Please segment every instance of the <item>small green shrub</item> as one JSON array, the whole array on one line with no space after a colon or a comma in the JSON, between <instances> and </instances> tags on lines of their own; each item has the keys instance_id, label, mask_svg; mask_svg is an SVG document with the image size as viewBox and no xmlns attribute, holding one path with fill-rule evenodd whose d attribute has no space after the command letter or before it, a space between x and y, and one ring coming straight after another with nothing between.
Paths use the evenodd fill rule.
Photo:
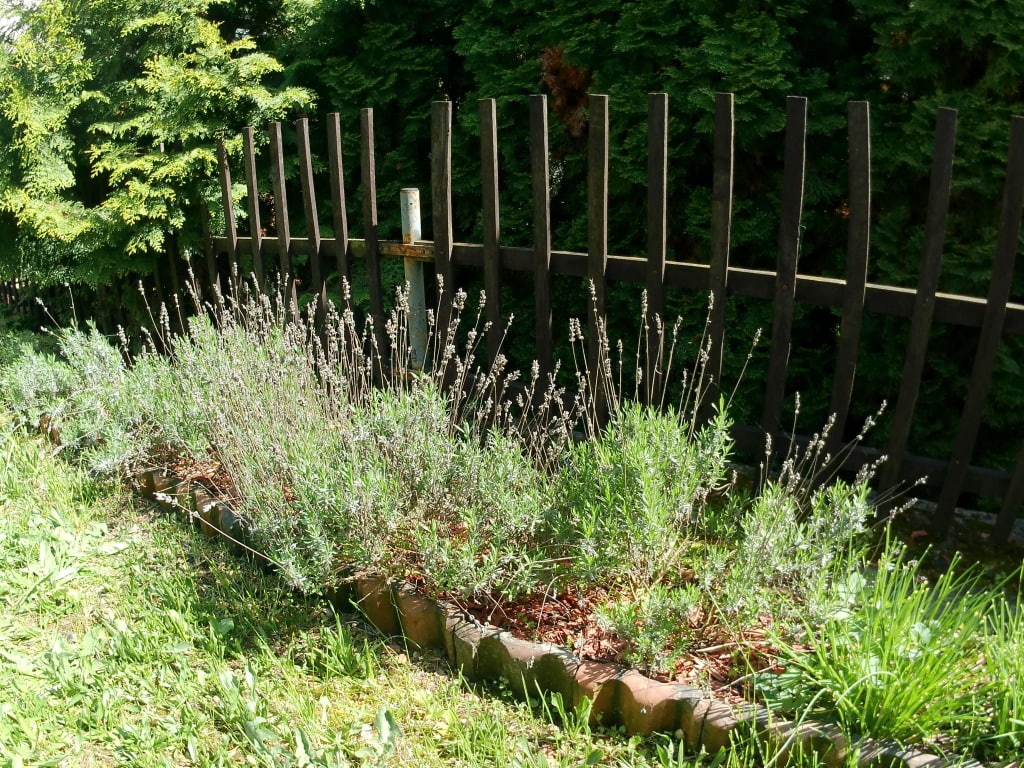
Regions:
<instances>
[{"instance_id":1,"label":"small green shrub","mask_svg":"<svg viewBox=\"0 0 1024 768\"><path fill-rule=\"evenodd\" d=\"M126 374L123 419L147 441L147 455L152 461L172 457L185 462L208 459L210 440L206 423L194 389L182 380L180 369L166 356L147 351L136 358Z\"/></svg>"},{"instance_id":2,"label":"small green shrub","mask_svg":"<svg viewBox=\"0 0 1024 768\"><path fill-rule=\"evenodd\" d=\"M154 422L176 430L180 442L199 444L203 439L231 478L236 504L254 545L278 563L296 587L313 590L332 585L360 569L400 579L414 572L424 577L431 590L465 596L496 592L508 596L534 587L542 569L531 551L544 509L545 479L514 433L457 420L452 402L440 393L437 378L407 371L375 388L371 379L384 373L366 348L373 336L356 334L351 314L329 314L328 347L306 325L287 322L278 303L252 300L240 318L225 307L212 318L194 318L187 335L172 341L174 398L161 397L151 407ZM193 418L198 425L184 438L180 432ZM476 406L461 409L472 415Z\"/></svg>"},{"instance_id":3,"label":"small green shrub","mask_svg":"<svg viewBox=\"0 0 1024 768\"><path fill-rule=\"evenodd\" d=\"M12 412L17 427L33 429L39 428L44 417L56 434L63 425L69 408L69 398L75 373L66 363L52 354L38 351L30 343L22 343L17 353L9 354L9 360L0 369L0 394L6 407Z\"/></svg>"},{"instance_id":4,"label":"small green shrub","mask_svg":"<svg viewBox=\"0 0 1024 768\"><path fill-rule=\"evenodd\" d=\"M721 410L714 422L693 435L690 424L671 410L663 414L630 402L613 415L605 433L572 447L555 481L552 527L554 539L572 544L573 577L589 583L622 581L635 587L651 585L673 568L693 537L701 532L711 496L726 484L728 452L731 444L728 419Z\"/></svg>"},{"instance_id":5,"label":"small green shrub","mask_svg":"<svg viewBox=\"0 0 1024 768\"><path fill-rule=\"evenodd\" d=\"M148 434L131 423L130 393L126 385L126 371L122 353L91 325L86 332L71 327L61 330L55 335L60 358L25 346L18 356L0 370L0 384L3 388L5 401L16 416L19 425L31 428L43 427L64 450L76 453L87 468L102 475L114 475L133 467L149 453Z\"/></svg>"},{"instance_id":6,"label":"small green shrub","mask_svg":"<svg viewBox=\"0 0 1024 768\"><path fill-rule=\"evenodd\" d=\"M530 462L514 439L492 430L482 445L474 441L456 440L449 448L448 458L437 456L440 471L434 479L434 492L443 491L430 506L416 511L415 548L421 553L424 575L437 590L467 596L487 595L493 592L511 599L532 589L550 569L538 534L544 517L546 480Z\"/></svg>"},{"instance_id":7,"label":"small green shrub","mask_svg":"<svg viewBox=\"0 0 1024 768\"><path fill-rule=\"evenodd\" d=\"M706 597L696 585L688 584L681 588L671 588L663 584L656 583L637 593L627 594L608 603L598 611L598 620L628 645L622 657L627 661L649 671L671 670L677 660L686 656L694 649L693 642L700 636L692 624L695 612L700 612L706 604Z\"/></svg>"},{"instance_id":8,"label":"small green shrub","mask_svg":"<svg viewBox=\"0 0 1024 768\"><path fill-rule=\"evenodd\" d=\"M763 615L788 617L797 611L801 616L816 617L828 608L828 598L823 596L836 572L848 568L865 542L866 523L875 512L867 500L870 488L866 480L850 485L838 479L831 485L812 490L807 501L778 482L770 482L750 500L740 519L740 535L733 562L721 581L720 604L727 613L745 622Z\"/></svg>"}]
</instances>

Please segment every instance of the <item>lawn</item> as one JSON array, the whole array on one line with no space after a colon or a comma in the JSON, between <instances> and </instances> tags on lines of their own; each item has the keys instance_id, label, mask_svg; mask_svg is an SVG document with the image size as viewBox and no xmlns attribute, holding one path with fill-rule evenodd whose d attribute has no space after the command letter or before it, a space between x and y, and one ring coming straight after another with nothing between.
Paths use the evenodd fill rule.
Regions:
<instances>
[{"instance_id":1,"label":"lawn","mask_svg":"<svg viewBox=\"0 0 1024 768\"><path fill-rule=\"evenodd\" d=\"M223 547L142 503L118 485L100 482L54 457L51 445L11 434L7 425L0 447L0 595L8 607L0 616L0 766L236 766L385 766L581 765L594 763L627 766L692 765L668 761L669 738L642 740L595 732L571 710L563 721L552 701L515 702L500 689L476 690L457 678L435 657L407 652L372 634L355 617L335 615L325 601L299 595L280 579L227 554Z\"/></svg>"}]
</instances>

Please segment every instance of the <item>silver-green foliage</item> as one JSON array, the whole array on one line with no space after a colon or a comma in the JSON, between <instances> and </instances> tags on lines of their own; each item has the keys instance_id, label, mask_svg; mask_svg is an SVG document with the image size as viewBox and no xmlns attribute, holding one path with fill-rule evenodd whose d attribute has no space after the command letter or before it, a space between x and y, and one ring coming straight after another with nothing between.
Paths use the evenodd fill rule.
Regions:
<instances>
[{"instance_id":1,"label":"silver-green foliage","mask_svg":"<svg viewBox=\"0 0 1024 768\"><path fill-rule=\"evenodd\" d=\"M263 304L243 325L226 312L213 321L196 317L188 335L173 342L176 385L208 432L209 452L221 462L231 479L238 510L245 519L255 545L279 563L294 584L310 591L330 585L359 569L399 578L413 571L422 572L434 590L463 594L487 593L496 588L510 594L534 586L536 571L529 549L543 512L544 478L513 438L453 421L450 405L430 376L412 376L395 385L375 389L364 382L360 350L326 353L305 325L281 324L271 304ZM339 328L337 338L353 339Z\"/></svg>"},{"instance_id":2,"label":"silver-green foliage","mask_svg":"<svg viewBox=\"0 0 1024 768\"><path fill-rule=\"evenodd\" d=\"M73 373L67 363L50 353L37 350L29 343L25 342L0 369L0 392L4 403L19 427L38 428L45 417L46 421L62 422L73 380Z\"/></svg>"},{"instance_id":3,"label":"silver-green foliage","mask_svg":"<svg viewBox=\"0 0 1024 768\"><path fill-rule=\"evenodd\" d=\"M723 408L712 423L694 433L689 422L671 410L663 414L630 402L613 415L605 433L572 447L557 478L551 525L556 539L573 544L574 576L590 582L620 580L635 586L653 583L673 568L691 539L703 531L712 494L726 485L729 448L729 422Z\"/></svg>"},{"instance_id":4,"label":"silver-green foliage","mask_svg":"<svg viewBox=\"0 0 1024 768\"><path fill-rule=\"evenodd\" d=\"M749 500L739 518L740 535L731 566L716 580L721 591L718 598L726 613L742 620L756 619L758 615L774 615L787 618L794 613L819 615L828 608L828 599L822 595L836 574L856 561L853 557L864 544L867 523L875 513L867 498L871 487L864 478L852 484L839 479L805 493L796 488L787 486L784 478L780 481L768 481L759 493Z\"/></svg>"},{"instance_id":5,"label":"silver-green foliage","mask_svg":"<svg viewBox=\"0 0 1024 768\"><path fill-rule=\"evenodd\" d=\"M676 660L689 654L698 635L693 623L694 613L706 609L708 598L695 583L677 587L670 587L662 583L655 583L644 589L610 602L598 610L599 621L627 645L622 657L627 661L647 670L666 670L672 668Z\"/></svg>"}]
</instances>

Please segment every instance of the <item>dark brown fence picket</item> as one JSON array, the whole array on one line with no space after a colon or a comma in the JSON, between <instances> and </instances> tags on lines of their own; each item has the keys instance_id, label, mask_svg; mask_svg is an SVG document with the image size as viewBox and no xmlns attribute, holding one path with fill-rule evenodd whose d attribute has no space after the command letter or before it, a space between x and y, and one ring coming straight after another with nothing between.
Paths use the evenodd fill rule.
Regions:
<instances>
[{"instance_id":1,"label":"dark brown fence picket","mask_svg":"<svg viewBox=\"0 0 1024 768\"><path fill-rule=\"evenodd\" d=\"M1004 500L992 533L992 541L1000 543L1007 542L1012 534L1018 511L1024 504L1024 443L1022 445L1013 475L1006 491Z\"/></svg>"},{"instance_id":2,"label":"dark brown fence picket","mask_svg":"<svg viewBox=\"0 0 1024 768\"><path fill-rule=\"evenodd\" d=\"M281 279L288 278L290 284L286 288L289 295L294 278L290 257L291 235L285 178L281 126L281 122L273 122L270 127L270 145L272 180L274 199L274 222L277 236L279 267Z\"/></svg>"},{"instance_id":3,"label":"dark brown fence picket","mask_svg":"<svg viewBox=\"0 0 1024 768\"><path fill-rule=\"evenodd\" d=\"M953 451L933 522L937 532L945 532L952 522L957 502L962 491L967 468L975 446L992 377L1002 333L1007 304L1009 299L1024 210L1024 117L1014 116L1011 121L1010 143L1002 205L1002 211L993 269L983 322L966 401L954 445Z\"/></svg>"},{"instance_id":4,"label":"dark brown fence picket","mask_svg":"<svg viewBox=\"0 0 1024 768\"><path fill-rule=\"evenodd\" d=\"M648 95L648 202L647 273L647 315L644 319L647 330L647 351L646 380L641 388L647 403L657 402L662 382L663 336L657 331L665 322L665 298L664 281L667 252L668 123L668 93L653 93Z\"/></svg>"},{"instance_id":5,"label":"dark brown fence picket","mask_svg":"<svg viewBox=\"0 0 1024 768\"><path fill-rule=\"evenodd\" d=\"M453 235L451 188L451 158L452 104L448 101L433 102L431 109L431 170L432 214L434 237L434 257L436 272L443 282L444 294L439 308L438 331L441 340L446 338L451 318L450 309L455 289L452 257Z\"/></svg>"},{"instance_id":6,"label":"dark brown fence picket","mask_svg":"<svg viewBox=\"0 0 1024 768\"><path fill-rule=\"evenodd\" d=\"M259 194L257 181L254 139L254 132L252 126L247 126L242 130L244 159L244 171L247 189L250 233L250 248L253 261L253 268L257 283L261 290L265 289L265 285L261 249L263 234L261 223L259 205Z\"/></svg>"},{"instance_id":7,"label":"dark brown fence picket","mask_svg":"<svg viewBox=\"0 0 1024 768\"><path fill-rule=\"evenodd\" d=\"M334 246L338 276L339 295L344 295L344 285L351 280L348 252L348 229L345 194L343 177L342 142L340 119L339 113L330 113L328 117L328 157L334 231Z\"/></svg>"},{"instance_id":8,"label":"dark brown fence picket","mask_svg":"<svg viewBox=\"0 0 1024 768\"><path fill-rule=\"evenodd\" d=\"M859 101L848 104L849 162L849 200L846 286L836 364L829 412L834 420L827 442L829 454L835 457L843 442L847 418L851 404L861 332L870 243L871 172L870 117L868 102Z\"/></svg>"},{"instance_id":9,"label":"dark brown fence picket","mask_svg":"<svg viewBox=\"0 0 1024 768\"><path fill-rule=\"evenodd\" d=\"M212 233L209 207L206 199L201 199L199 203L201 222L201 235L206 263L207 277L207 282L212 289L219 290L220 282L216 259L216 251ZM124 311L119 301L119 311Z\"/></svg>"},{"instance_id":10,"label":"dark brown fence picket","mask_svg":"<svg viewBox=\"0 0 1024 768\"><path fill-rule=\"evenodd\" d=\"M361 185L363 197L363 229L368 290L370 298L370 313L373 320L379 346L383 344L384 317L382 280L379 251L377 198L375 160L374 131L374 114L372 108L363 108L360 115L361 129Z\"/></svg>"},{"instance_id":11,"label":"dark brown fence picket","mask_svg":"<svg viewBox=\"0 0 1024 768\"><path fill-rule=\"evenodd\" d=\"M222 196L222 202L230 270L232 276L236 272L238 243L238 239L231 190L231 175L223 136L219 136L218 141L218 162Z\"/></svg>"},{"instance_id":12,"label":"dark brown fence picket","mask_svg":"<svg viewBox=\"0 0 1024 768\"><path fill-rule=\"evenodd\" d=\"M607 95L590 94L589 99L588 179L588 207L587 216L588 246L587 273L593 293L588 313L588 363L591 375L591 386L594 396L595 415L599 421L605 417L607 406L605 394L598 383L602 342L601 326L606 316L606 277L608 257L608 194L609 120Z\"/></svg>"},{"instance_id":13,"label":"dark brown fence picket","mask_svg":"<svg viewBox=\"0 0 1024 768\"><path fill-rule=\"evenodd\" d=\"M533 236L534 245L532 264L534 275L535 329L535 347L542 391L553 369L553 339L550 200L547 101L545 95L531 95L530 100L530 146Z\"/></svg>"},{"instance_id":14,"label":"dark brown fence picket","mask_svg":"<svg viewBox=\"0 0 1024 768\"><path fill-rule=\"evenodd\" d=\"M882 471L881 480L883 487L892 488L902 476L902 467L924 368L932 322L937 308L937 292L949 204L955 146L957 110L943 108L938 111L925 228L924 245L911 318L911 324L890 435L887 447L887 460Z\"/></svg>"},{"instance_id":15,"label":"dark brown fence picket","mask_svg":"<svg viewBox=\"0 0 1024 768\"><path fill-rule=\"evenodd\" d=\"M720 392L725 338L725 313L729 274L729 264L733 195L734 151L734 96L730 93L717 93L715 99L715 121L711 219L711 250L707 286L713 298L709 319L709 358L707 364L709 379L705 400L708 406L717 406ZM705 419L711 414L706 406Z\"/></svg>"},{"instance_id":16,"label":"dark brown fence picket","mask_svg":"<svg viewBox=\"0 0 1024 768\"><path fill-rule=\"evenodd\" d=\"M799 255L806 155L807 98L790 96L787 101L781 220L780 224L769 366L762 422L763 429L770 435L776 435L781 429L780 423L790 349L797 266Z\"/></svg>"},{"instance_id":17,"label":"dark brown fence picket","mask_svg":"<svg viewBox=\"0 0 1024 768\"><path fill-rule=\"evenodd\" d=\"M299 174L307 234L308 251L313 293L322 300L325 284L322 270L321 255L321 233L317 209L310 144L308 118L300 118L296 123L299 158Z\"/></svg>"}]
</instances>

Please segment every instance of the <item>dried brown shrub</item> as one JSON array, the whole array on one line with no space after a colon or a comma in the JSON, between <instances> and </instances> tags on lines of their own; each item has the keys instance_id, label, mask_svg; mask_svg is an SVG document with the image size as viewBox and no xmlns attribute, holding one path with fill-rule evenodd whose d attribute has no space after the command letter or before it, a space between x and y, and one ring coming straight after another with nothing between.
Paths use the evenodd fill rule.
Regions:
<instances>
[{"instance_id":1,"label":"dried brown shrub","mask_svg":"<svg viewBox=\"0 0 1024 768\"><path fill-rule=\"evenodd\" d=\"M587 109L593 76L590 71L573 65L568 62L564 49L560 46L544 48L540 56L540 63L543 84L549 89L551 96L551 108L564 125L571 142L576 150L586 145L588 134L588 120Z\"/></svg>"}]
</instances>

